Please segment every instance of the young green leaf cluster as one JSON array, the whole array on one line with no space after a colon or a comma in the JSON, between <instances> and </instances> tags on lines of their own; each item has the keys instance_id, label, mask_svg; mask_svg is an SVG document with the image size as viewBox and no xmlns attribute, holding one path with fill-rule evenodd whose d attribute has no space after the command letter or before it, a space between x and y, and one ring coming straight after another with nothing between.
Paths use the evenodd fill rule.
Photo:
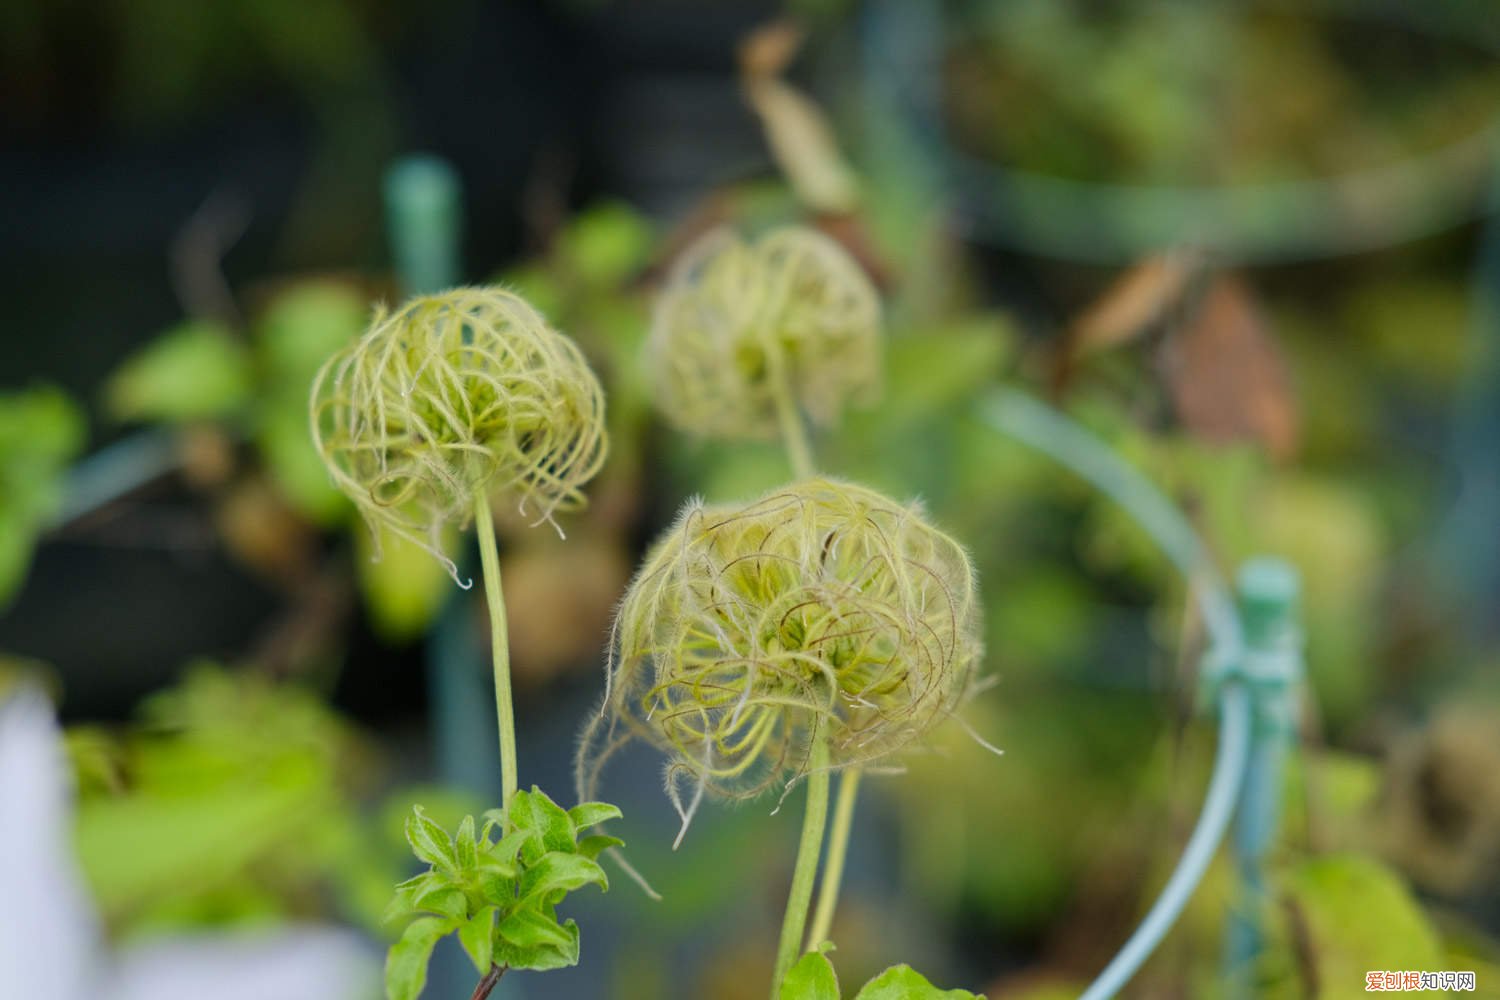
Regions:
<instances>
[{"instance_id":1,"label":"young green leaf cluster","mask_svg":"<svg viewBox=\"0 0 1500 1000\"><path fill-rule=\"evenodd\" d=\"M919 505L897 503L864 486L819 478L775 490L746 506L689 505L675 524L655 545L621 605L605 714L585 735L580 762L580 795L592 786L591 774L630 734L640 735L669 754L667 786L686 821L693 811L681 805L679 780L721 795L741 798L810 773L813 741L827 742L829 768L866 764L902 751L952 715L972 689L980 653L978 597L971 565L961 545L929 524Z\"/></svg>"},{"instance_id":2,"label":"young green leaf cluster","mask_svg":"<svg viewBox=\"0 0 1500 1000\"><path fill-rule=\"evenodd\" d=\"M388 1000L415 1000L425 986L429 956L438 940L453 932L482 976L510 969L546 970L576 965L579 955L579 930L572 918L560 923L555 909L569 892L590 884L608 890L607 876L596 861L600 853L622 842L599 833L580 837L580 832L621 815L616 807L601 803L585 803L566 811L536 788L515 793L508 812L489 810L478 827L473 816L466 816L452 836L416 806L406 823L405 834L415 855L431 869L397 886L386 921L410 920L398 942L391 947L385 968Z\"/></svg>"}]
</instances>

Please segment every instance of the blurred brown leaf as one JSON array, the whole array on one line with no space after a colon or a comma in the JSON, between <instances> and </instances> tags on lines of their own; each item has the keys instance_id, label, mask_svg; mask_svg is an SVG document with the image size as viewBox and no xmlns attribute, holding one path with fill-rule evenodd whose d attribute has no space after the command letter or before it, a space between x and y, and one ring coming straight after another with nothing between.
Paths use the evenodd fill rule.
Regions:
<instances>
[{"instance_id":1,"label":"blurred brown leaf","mask_svg":"<svg viewBox=\"0 0 1500 1000\"><path fill-rule=\"evenodd\" d=\"M613 611L631 574L630 560L623 546L613 538L580 531L564 542L538 539L503 555L501 577L508 616L511 657L519 684L537 684L566 669L601 659L607 644Z\"/></svg>"},{"instance_id":2,"label":"blurred brown leaf","mask_svg":"<svg viewBox=\"0 0 1500 1000\"><path fill-rule=\"evenodd\" d=\"M1158 357L1179 418L1190 431L1208 441L1225 443L1250 440L1260 443L1274 459L1287 459L1296 451L1299 420L1297 406L1286 363L1243 279L1227 274L1214 278L1188 320L1162 343Z\"/></svg>"},{"instance_id":3,"label":"blurred brown leaf","mask_svg":"<svg viewBox=\"0 0 1500 1000\"><path fill-rule=\"evenodd\" d=\"M1200 266L1197 255L1184 249L1153 255L1123 272L1076 319L1066 332L1054 372L1054 388L1059 390L1066 385L1077 362L1087 355L1131 342L1159 323L1169 310L1181 302Z\"/></svg>"},{"instance_id":4,"label":"blurred brown leaf","mask_svg":"<svg viewBox=\"0 0 1500 1000\"><path fill-rule=\"evenodd\" d=\"M779 18L753 30L742 39L738 47L737 56L742 77L748 79L754 77L773 77L781 75L798 53L805 39L805 33L799 25L789 18Z\"/></svg>"},{"instance_id":5,"label":"blurred brown leaf","mask_svg":"<svg viewBox=\"0 0 1500 1000\"><path fill-rule=\"evenodd\" d=\"M804 36L801 28L788 19L779 19L754 30L741 41L738 56L746 100L761 121L772 157L799 199L814 211L839 214L850 212L858 203L858 181L839 149L834 133L820 107L803 93L779 78L800 49Z\"/></svg>"},{"instance_id":6,"label":"blurred brown leaf","mask_svg":"<svg viewBox=\"0 0 1500 1000\"><path fill-rule=\"evenodd\" d=\"M774 77L751 77L746 79L746 98L761 120L772 156L798 198L811 209L822 212L844 213L854 210L858 201L858 184L854 172L845 161L823 112L813 101L796 89Z\"/></svg>"},{"instance_id":7,"label":"blurred brown leaf","mask_svg":"<svg viewBox=\"0 0 1500 1000\"><path fill-rule=\"evenodd\" d=\"M261 476L253 476L236 483L220 499L215 512L215 525L227 548L239 561L261 575L285 587L296 587L312 572L314 536L307 523L294 512L271 483Z\"/></svg>"}]
</instances>

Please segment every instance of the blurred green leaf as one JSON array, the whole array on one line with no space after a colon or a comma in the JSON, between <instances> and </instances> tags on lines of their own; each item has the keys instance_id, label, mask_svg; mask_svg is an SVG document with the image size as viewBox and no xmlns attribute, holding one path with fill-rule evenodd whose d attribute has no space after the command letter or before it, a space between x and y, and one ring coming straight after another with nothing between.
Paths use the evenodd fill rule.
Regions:
<instances>
[{"instance_id":1,"label":"blurred green leaf","mask_svg":"<svg viewBox=\"0 0 1500 1000\"><path fill-rule=\"evenodd\" d=\"M355 561L359 587L375 629L381 637L393 643L409 641L423 634L455 584L444 566L432 553L378 525L359 524L354 527ZM457 535L450 527L441 534L445 550L457 550ZM373 530L380 532L378 554ZM320 463L320 474L327 476Z\"/></svg>"},{"instance_id":2,"label":"blurred green leaf","mask_svg":"<svg viewBox=\"0 0 1500 1000\"><path fill-rule=\"evenodd\" d=\"M222 418L237 414L250 398L254 381L249 354L226 327L205 321L188 321L167 331L125 360L105 385L105 407L110 416L120 421L157 421L176 422Z\"/></svg>"},{"instance_id":3,"label":"blurred green leaf","mask_svg":"<svg viewBox=\"0 0 1500 1000\"><path fill-rule=\"evenodd\" d=\"M602 288L618 286L629 279L646 264L653 242L653 231L649 221L625 202L611 201L590 207L573 220L561 235L559 248L563 259L574 273L587 285Z\"/></svg>"},{"instance_id":4,"label":"blurred green leaf","mask_svg":"<svg viewBox=\"0 0 1500 1000\"><path fill-rule=\"evenodd\" d=\"M1358 989L1369 969L1434 970L1443 968L1443 954L1437 934L1408 888L1394 872L1369 856L1344 854L1312 859L1293 868L1282 880L1282 887L1297 910L1306 938L1301 947L1312 963L1315 981L1321 984L1349 984L1348 989Z\"/></svg>"},{"instance_id":5,"label":"blurred green leaf","mask_svg":"<svg viewBox=\"0 0 1500 1000\"><path fill-rule=\"evenodd\" d=\"M86 431L82 411L65 395L54 388L38 387L0 395L0 610L4 609L23 581L36 540L62 503L66 481L67 464L82 449Z\"/></svg>"}]
</instances>

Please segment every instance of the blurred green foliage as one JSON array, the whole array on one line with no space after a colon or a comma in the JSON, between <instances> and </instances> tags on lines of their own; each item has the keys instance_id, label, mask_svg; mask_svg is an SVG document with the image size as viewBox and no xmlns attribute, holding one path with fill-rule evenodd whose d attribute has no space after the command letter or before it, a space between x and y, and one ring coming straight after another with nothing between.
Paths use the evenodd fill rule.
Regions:
<instances>
[{"instance_id":1,"label":"blurred green foliage","mask_svg":"<svg viewBox=\"0 0 1500 1000\"><path fill-rule=\"evenodd\" d=\"M122 936L162 929L322 916L333 910L373 928L400 869L398 857L368 831L356 804L368 781L371 763L359 737L312 692L247 671L231 671L204 662L189 669L180 685L144 701L136 725L116 733L97 727L71 728L67 742L80 778L76 847L88 882L111 931Z\"/></svg>"},{"instance_id":2,"label":"blurred green foliage","mask_svg":"<svg viewBox=\"0 0 1500 1000\"><path fill-rule=\"evenodd\" d=\"M83 413L66 395L55 389L41 387L0 395L0 612L5 608L24 580L36 541L62 504L68 465L82 449L87 429Z\"/></svg>"}]
</instances>

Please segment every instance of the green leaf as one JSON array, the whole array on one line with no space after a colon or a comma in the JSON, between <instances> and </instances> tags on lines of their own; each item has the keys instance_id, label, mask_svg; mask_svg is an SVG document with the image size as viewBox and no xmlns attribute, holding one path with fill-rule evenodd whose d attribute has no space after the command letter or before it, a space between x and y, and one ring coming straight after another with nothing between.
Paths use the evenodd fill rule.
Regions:
<instances>
[{"instance_id":1,"label":"green leaf","mask_svg":"<svg viewBox=\"0 0 1500 1000\"><path fill-rule=\"evenodd\" d=\"M383 525L371 527L362 526L354 534L357 580L362 598L376 630L382 638L394 642L408 640L424 633L452 588L452 582L441 562L422 547L394 533ZM457 534L452 528L444 528L439 535L439 548L449 552L456 550ZM304 415L302 434L307 434ZM327 480L326 469L319 473Z\"/></svg>"},{"instance_id":2,"label":"green leaf","mask_svg":"<svg viewBox=\"0 0 1500 1000\"><path fill-rule=\"evenodd\" d=\"M904 964L891 967L865 985L854 1000L984 1000L974 994L960 989L944 990L935 987L925 978L910 967Z\"/></svg>"},{"instance_id":3,"label":"green leaf","mask_svg":"<svg viewBox=\"0 0 1500 1000\"><path fill-rule=\"evenodd\" d=\"M482 815L483 824L481 828L479 837L481 849L485 849L494 830L504 828L505 818L503 810L497 809L487 809Z\"/></svg>"},{"instance_id":4,"label":"green leaf","mask_svg":"<svg viewBox=\"0 0 1500 1000\"><path fill-rule=\"evenodd\" d=\"M1443 969L1441 943L1429 919L1400 877L1378 861L1363 855L1347 854L1315 858L1296 867L1285 879L1285 891L1299 911L1318 983L1362 983L1365 972L1374 969Z\"/></svg>"},{"instance_id":5,"label":"green leaf","mask_svg":"<svg viewBox=\"0 0 1500 1000\"><path fill-rule=\"evenodd\" d=\"M783 981L779 1000L842 1000L836 973L832 965L824 955L816 952L811 952L804 955L789 971Z\"/></svg>"},{"instance_id":6,"label":"green leaf","mask_svg":"<svg viewBox=\"0 0 1500 1000\"><path fill-rule=\"evenodd\" d=\"M595 861L606 850L624 845L624 841L613 836L595 834L585 837L580 840L577 847L577 854Z\"/></svg>"},{"instance_id":7,"label":"green leaf","mask_svg":"<svg viewBox=\"0 0 1500 1000\"><path fill-rule=\"evenodd\" d=\"M545 853L554 851L569 852L574 851L576 834L568 813L555 803L534 785L530 792L516 791L510 806L510 817L513 828L518 831L526 831L532 835L521 846L521 858L528 864L533 864Z\"/></svg>"},{"instance_id":8,"label":"green leaf","mask_svg":"<svg viewBox=\"0 0 1500 1000\"><path fill-rule=\"evenodd\" d=\"M607 202L590 208L575 219L561 235L560 250L578 276L592 286L612 286L623 282L646 262L653 239L650 223L630 206L619 202Z\"/></svg>"},{"instance_id":9,"label":"green leaf","mask_svg":"<svg viewBox=\"0 0 1500 1000\"><path fill-rule=\"evenodd\" d=\"M515 868L488 862L481 864L479 871L479 889L483 898L500 906L507 907L515 903Z\"/></svg>"},{"instance_id":10,"label":"green leaf","mask_svg":"<svg viewBox=\"0 0 1500 1000\"><path fill-rule=\"evenodd\" d=\"M517 909L500 922L498 931L502 938L519 948L562 947L569 943L570 937L565 928L554 919L530 907L522 907Z\"/></svg>"},{"instance_id":11,"label":"green leaf","mask_svg":"<svg viewBox=\"0 0 1500 1000\"><path fill-rule=\"evenodd\" d=\"M416 900L425 894L443 885L444 881L440 875L428 871L398 884L395 888L395 895L387 906L381 919L381 923L387 923L404 916L411 916L416 911Z\"/></svg>"},{"instance_id":12,"label":"green leaf","mask_svg":"<svg viewBox=\"0 0 1500 1000\"><path fill-rule=\"evenodd\" d=\"M475 821L473 816L465 816L459 827L454 840L455 856L459 869L464 872L474 871L480 863L475 835Z\"/></svg>"},{"instance_id":13,"label":"green leaf","mask_svg":"<svg viewBox=\"0 0 1500 1000\"><path fill-rule=\"evenodd\" d=\"M589 884L596 884L607 891L608 883L606 874L596 862L580 855L560 852L550 852L524 871L521 879L520 896L523 901L538 898L546 899L551 893L559 890L569 892Z\"/></svg>"},{"instance_id":14,"label":"green leaf","mask_svg":"<svg viewBox=\"0 0 1500 1000\"><path fill-rule=\"evenodd\" d=\"M389 950L385 970L386 993L388 1000L413 1000L420 995L426 983L428 962L436 942L453 929L453 921L432 917L424 917L417 920L407 927L402 936Z\"/></svg>"},{"instance_id":15,"label":"green leaf","mask_svg":"<svg viewBox=\"0 0 1500 1000\"><path fill-rule=\"evenodd\" d=\"M445 884L439 884L413 899L413 905L415 909L454 918L464 918L469 910L465 894L457 887Z\"/></svg>"},{"instance_id":16,"label":"green leaf","mask_svg":"<svg viewBox=\"0 0 1500 1000\"><path fill-rule=\"evenodd\" d=\"M141 350L130 356L108 381L105 388L105 407L113 418L126 421L186 421L217 418L233 414L250 398L253 379L249 354L228 329L216 323L189 321L165 332Z\"/></svg>"},{"instance_id":17,"label":"green leaf","mask_svg":"<svg viewBox=\"0 0 1500 1000\"><path fill-rule=\"evenodd\" d=\"M486 853L490 859L497 863L506 865L513 868L513 863L522 846L532 838L531 831L517 830L505 836L488 849Z\"/></svg>"},{"instance_id":18,"label":"green leaf","mask_svg":"<svg viewBox=\"0 0 1500 1000\"><path fill-rule=\"evenodd\" d=\"M419 859L436 867L450 872L454 870L455 862L452 842L442 827L425 815L422 806L415 805L411 816L407 818L405 826L406 838L414 853Z\"/></svg>"},{"instance_id":19,"label":"green leaf","mask_svg":"<svg viewBox=\"0 0 1500 1000\"><path fill-rule=\"evenodd\" d=\"M572 919L561 925L553 918L530 908L522 908L509 915L497 928L499 935L495 945L495 960L515 969L545 970L568 967L577 964L579 952L579 932L576 924Z\"/></svg>"},{"instance_id":20,"label":"green leaf","mask_svg":"<svg viewBox=\"0 0 1500 1000\"><path fill-rule=\"evenodd\" d=\"M461 924L458 929L459 940L478 972L482 975L489 973L492 963L494 928L494 919L498 909L492 906L483 908L471 918Z\"/></svg>"},{"instance_id":21,"label":"green leaf","mask_svg":"<svg viewBox=\"0 0 1500 1000\"><path fill-rule=\"evenodd\" d=\"M618 807L603 802L587 802L574 807L568 811L568 815L575 829L579 831L610 820L620 818L622 814Z\"/></svg>"},{"instance_id":22,"label":"green leaf","mask_svg":"<svg viewBox=\"0 0 1500 1000\"><path fill-rule=\"evenodd\" d=\"M38 386L15 393L0 394L0 611L23 581L37 537L53 517L63 501L68 463L83 446L86 425L82 411L69 397L54 388Z\"/></svg>"}]
</instances>

